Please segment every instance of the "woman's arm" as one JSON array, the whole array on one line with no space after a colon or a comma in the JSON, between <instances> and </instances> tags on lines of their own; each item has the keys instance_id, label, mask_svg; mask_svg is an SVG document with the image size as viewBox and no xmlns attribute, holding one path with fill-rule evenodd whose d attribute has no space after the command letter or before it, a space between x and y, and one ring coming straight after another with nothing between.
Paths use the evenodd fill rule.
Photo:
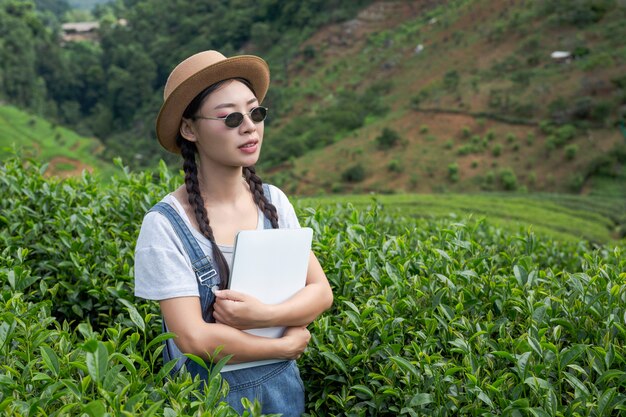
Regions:
<instances>
[{"instance_id":1,"label":"woman's arm","mask_svg":"<svg viewBox=\"0 0 626 417\"><path fill-rule=\"evenodd\" d=\"M235 328L242 329L282 326L307 326L332 305L333 299L332 291L325 274L319 262L313 252L311 252L309 262L305 287L289 299L282 303L274 305L265 304L253 297L240 292L228 290L216 291L216 301L214 307L214 317L219 322Z\"/></svg>"},{"instance_id":2,"label":"woman's arm","mask_svg":"<svg viewBox=\"0 0 626 417\"><path fill-rule=\"evenodd\" d=\"M178 336L174 340L179 349L184 353L191 353L201 357L216 360L230 354L234 355L228 363L236 363L267 359L297 359L306 347L310 338L310 332L303 326L288 328L282 338L273 339L255 336L223 324L207 323L202 319L200 302L198 297L180 297L160 301L161 310L168 329ZM219 346L224 346L216 357L209 358Z\"/></svg>"}]
</instances>

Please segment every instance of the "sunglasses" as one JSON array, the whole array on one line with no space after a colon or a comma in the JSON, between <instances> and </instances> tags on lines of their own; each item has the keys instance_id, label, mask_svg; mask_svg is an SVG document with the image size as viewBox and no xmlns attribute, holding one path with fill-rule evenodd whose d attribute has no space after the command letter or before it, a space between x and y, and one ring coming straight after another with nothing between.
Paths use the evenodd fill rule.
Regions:
<instances>
[{"instance_id":1,"label":"sunglasses","mask_svg":"<svg viewBox=\"0 0 626 417\"><path fill-rule=\"evenodd\" d=\"M231 113L224 117L218 117L220 118L213 117L195 116L194 119L222 120L223 120L226 126L230 128L235 128L240 126L243 122L245 114L246 116L247 114L254 123L260 123L266 119L268 109L265 107L259 106L255 107L246 113L236 112Z\"/></svg>"}]
</instances>

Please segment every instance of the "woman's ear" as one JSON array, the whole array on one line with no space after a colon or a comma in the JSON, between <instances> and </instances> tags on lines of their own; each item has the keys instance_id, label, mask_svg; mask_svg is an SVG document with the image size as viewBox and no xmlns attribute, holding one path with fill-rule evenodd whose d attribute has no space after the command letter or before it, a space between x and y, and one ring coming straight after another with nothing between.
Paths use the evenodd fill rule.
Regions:
<instances>
[{"instance_id":1,"label":"woman's ear","mask_svg":"<svg viewBox=\"0 0 626 417\"><path fill-rule=\"evenodd\" d=\"M195 142L198 140L197 139L194 127L191 121L191 119L183 118L181 122L180 129L180 133L184 139L185 139L191 142Z\"/></svg>"}]
</instances>

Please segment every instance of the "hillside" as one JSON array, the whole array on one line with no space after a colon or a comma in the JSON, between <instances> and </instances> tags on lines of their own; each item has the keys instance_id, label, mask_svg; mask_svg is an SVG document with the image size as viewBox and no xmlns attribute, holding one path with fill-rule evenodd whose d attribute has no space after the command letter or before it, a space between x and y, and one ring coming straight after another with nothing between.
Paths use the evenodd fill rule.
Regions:
<instances>
[{"instance_id":1,"label":"hillside","mask_svg":"<svg viewBox=\"0 0 626 417\"><path fill-rule=\"evenodd\" d=\"M103 149L103 145L97 139L83 137L66 128L52 124L44 119L34 116L10 106L0 105L0 159L17 151L25 158L33 158L39 161L49 163L45 174L63 177L80 175L85 170L91 172L95 170L105 174L112 171L112 165L98 158Z\"/></svg>"},{"instance_id":2,"label":"hillside","mask_svg":"<svg viewBox=\"0 0 626 417\"><path fill-rule=\"evenodd\" d=\"M626 99L626 48L622 41L626 36L623 7L592 16L575 14L575 7L541 6L535 2L519 0L428 2L430 1L376 2L361 11L355 19L319 30L302 46L299 60L291 59L287 80L277 82L292 98L267 135L266 154L272 162L264 167L274 181L301 195L331 192L416 192L518 190L596 193L626 196L626 175L626 138L620 131L618 122L624 118ZM560 63L550 57L553 51L569 51L578 54ZM353 116L374 103L375 107L355 122Z\"/></svg>"},{"instance_id":3,"label":"hillside","mask_svg":"<svg viewBox=\"0 0 626 417\"><path fill-rule=\"evenodd\" d=\"M161 150L154 140L154 119L162 100L162 89L169 72L180 59L201 50L217 49L228 55L251 53L266 58L272 71L272 85L264 104L271 108L259 170L266 179L295 194L512 191L566 192L626 197L626 24L626 6L616 0L556 0L538 2L529 0L414 0L338 2L334 0L310 2L267 0L258 5L245 3L230 8L219 2L141 0L105 4L96 9L101 31L90 41L60 43L58 29L32 1L24 0L23 7L15 8L12 2L0 1L0 26L7 28L0 50L0 100L97 138L106 143L105 160L120 155L132 169L153 168L161 158L179 167L179 160ZM59 5L61 0L37 3ZM186 30L177 29L182 21Z\"/></svg>"}]
</instances>

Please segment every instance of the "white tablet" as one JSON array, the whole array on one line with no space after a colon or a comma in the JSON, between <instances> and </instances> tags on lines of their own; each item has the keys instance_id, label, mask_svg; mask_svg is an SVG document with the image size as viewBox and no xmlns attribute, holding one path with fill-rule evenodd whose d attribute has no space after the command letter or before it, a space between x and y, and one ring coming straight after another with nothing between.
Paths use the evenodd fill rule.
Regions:
<instances>
[{"instance_id":1,"label":"white tablet","mask_svg":"<svg viewBox=\"0 0 626 417\"><path fill-rule=\"evenodd\" d=\"M230 289L252 295L267 304L278 304L288 299L305 286L312 239L312 228L301 228L299 229L280 229L248 230L239 232L236 239L229 285ZM267 337L281 337L284 331L285 327L273 327L247 330L251 334Z\"/></svg>"}]
</instances>

